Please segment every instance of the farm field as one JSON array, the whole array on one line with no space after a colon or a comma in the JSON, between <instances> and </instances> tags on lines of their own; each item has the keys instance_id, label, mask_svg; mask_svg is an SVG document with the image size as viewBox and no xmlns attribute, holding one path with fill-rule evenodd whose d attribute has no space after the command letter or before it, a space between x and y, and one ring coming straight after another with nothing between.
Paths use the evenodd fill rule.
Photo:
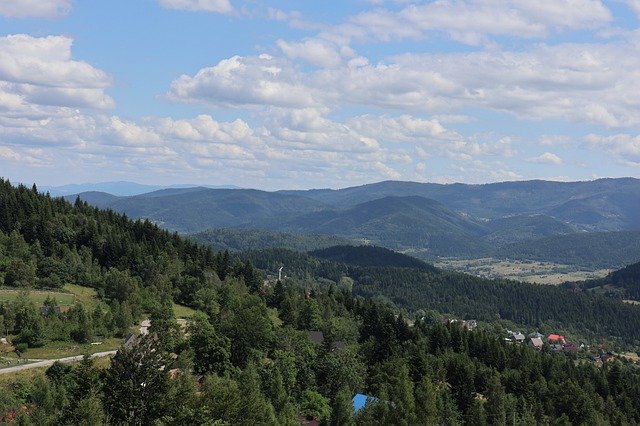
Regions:
<instances>
[{"instance_id":1,"label":"farm field","mask_svg":"<svg viewBox=\"0 0 640 426\"><path fill-rule=\"evenodd\" d=\"M610 271L606 269L590 270L569 265L565 265L547 262L527 261L512 261L490 258L481 258L477 259L442 259L433 265L443 269L457 271L488 278L503 278L538 284L557 285L567 281L578 281L606 276Z\"/></svg>"}]
</instances>

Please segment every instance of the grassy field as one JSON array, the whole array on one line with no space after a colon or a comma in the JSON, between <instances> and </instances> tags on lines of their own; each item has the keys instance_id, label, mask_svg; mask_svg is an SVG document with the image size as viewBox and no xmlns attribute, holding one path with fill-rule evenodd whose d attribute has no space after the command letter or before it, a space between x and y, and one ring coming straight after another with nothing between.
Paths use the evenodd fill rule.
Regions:
<instances>
[{"instance_id":1,"label":"grassy field","mask_svg":"<svg viewBox=\"0 0 640 426\"><path fill-rule=\"evenodd\" d=\"M40 368L36 368L24 370L12 373L2 374L0 376L0 392L8 387L13 385L15 382L23 380L26 381L30 381L37 377L44 377L45 372L50 367L42 367ZM101 370L109 368L111 364L111 357L107 356L94 359L94 366ZM74 362L69 364L75 364Z\"/></svg>"},{"instance_id":2,"label":"grassy field","mask_svg":"<svg viewBox=\"0 0 640 426\"><path fill-rule=\"evenodd\" d=\"M174 314L176 318L189 318L193 316L196 312L194 309L175 303L174 302L173 307Z\"/></svg>"},{"instance_id":3,"label":"grassy field","mask_svg":"<svg viewBox=\"0 0 640 426\"><path fill-rule=\"evenodd\" d=\"M75 304L76 297L74 294L66 292L32 290L27 293L29 299L37 305L42 305L47 298L54 298L60 306L71 306ZM0 302L5 301L12 301L18 298L18 296L24 291L22 290L2 288L0 291Z\"/></svg>"},{"instance_id":4,"label":"grassy field","mask_svg":"<svg viewBox=\"0 0 640 426\"><path fill-rule=\"evenodd\" d=\"M93 344L79 344L72 342L50 342L43 346L38 348L30 348L24 353L23 358L32 359L52 359L78 355L90 354L118 349L124 340L120 338L109 338L104 340L101 344L91 345Z\"/></svg>"},{"instance_id":5,"label":"grassy field","mask_svg":"<svg viewBox=\"0 0 640 426\"><path fill-rule=\"evenodd\" d=\"M490 258L482 258L478 259L442 259L434 265L447 270L452 270L489 278L504 278L533 283L553 285L557 285L567 281L579 281L606 276L609 270L593 270L581 269L574 266L546 262L524 261L508 261Z\"/></svg>"},{"instance_id":6,"label":"grassy field","mask_svg":"<svg viewBox=\"0 0 640 426\"><path fill-rule=\"evenodd\" d=\"M85 287L78 285L72 284L68 284L64 286L64 290L74 295L77 301L81 303L84 307L86 309L90 311L94 309L96 305L100 303L95 289L89 287Z\"/></svg>"}]
</instances>

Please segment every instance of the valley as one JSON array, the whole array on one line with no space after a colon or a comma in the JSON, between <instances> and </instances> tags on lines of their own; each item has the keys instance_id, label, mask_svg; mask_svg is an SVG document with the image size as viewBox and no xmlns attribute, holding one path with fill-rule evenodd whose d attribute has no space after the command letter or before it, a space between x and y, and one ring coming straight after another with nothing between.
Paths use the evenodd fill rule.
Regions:
<instances>
[{"instance_id":1,"label":"valley","mask_svg":"<svg viewBox=\"0 0 640 426\"><path fill-rule=\"evenodd\" d=\"M433 264L441 269L456 271L487 278L501 278L525 282L552 285L558 285L568 281L572 282L605 277L612 270L608 269L599 269L593 270L579 266L553 263L549 262L506 260L491 258L480 258L476 259L439 259ZM406 254L413 254L409 250Z\"/></svg>"},{"instance_id":2,"label":"valley","mask_svg":"<svg viewBox=\"0 0 640 426\"><path fill-rule=\"evenodd\" d=\"M326 200L300 199L296 194L227 189L180 188L129 197L91 195L93 203L118 201L129 213L95 207L77 197L70 202L0 180L0 323L6 332L2 364L9 368L43 358L48 369L6 370L1 383L0 417L22 416L40 425L58 421L65 413L84 420L90 403L91 415L126 423L133 417L147 422L197 424L203 414L233 424L247 424L258 415L269 424L296 424L300 416L323 419L344 418L347 424L393 423L400 417L406 425L428 418L455 425L477 412L486 413L495 408L518 423L529 423L531 411L520 409L518 401L539 406L538 417L549 423L560 416L577 423L615 418L603 408L606 400L615 415L637 421L637 403L616 401L640 401L640 369L636 355L640 348L640 262L614 267L635 258L636 230L586 232L577 224L528 212L482 220L420 195L387 196L340 208L327 207ZM611 387L606 393L580 391L595 386L603 375L626 378L634 387ZM352 399L363 392L387 398L393 405L374 404L355 414ZM75 398L44 405L42 394L79 391ZM582 412L573 406L576 395L593 409ZM153 384L143 392L128 379L134 375L136 383ZM511 257L515 252L534 259L520 260ZM81 354L106 355L95 361ZM544 385L549 392L530 392ZM29 383L26 392L16 383ZM481 401L497 400L495 407ZM567 263L553 261L565 255Z\"/></svg>"}]
</instances>

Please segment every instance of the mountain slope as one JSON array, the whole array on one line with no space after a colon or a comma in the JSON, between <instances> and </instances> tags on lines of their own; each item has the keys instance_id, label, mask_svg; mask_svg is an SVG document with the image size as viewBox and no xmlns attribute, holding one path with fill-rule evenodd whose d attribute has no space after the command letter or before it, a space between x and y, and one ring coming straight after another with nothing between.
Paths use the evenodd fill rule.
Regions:
<instances>
[{"instance_id":1,"label":"mountain slope","mask_svg":"<svg viewBox=\"0 0 640 426\"><path fill-rule=\"evenodd\" d=\"M188 188L190 189L167 189L137 196L118 198L112 202L101 205L135 218L148 218L168 229L183 232L195 232L209 228L232 227L242 225L250 226L261 223L266 218L287 218L293 215L302 214L321 210L326 207L320 202L306 198L292 195L270 193L256 190L229 189Z\"/></svg>"},{"instance_id":2,"label":"mountain slope","mask_svg":"<svg viewBox=\"0 0 640 426\"><path fill-rule=\"evenodd\" d=\"M308 255L336 262L359 266L369 266L382 267L380 266L411 268L429 271L437 271L434 266L410 256L384 248L375 246L335 246L312 251Z\"/></svg>"},{"instance_id":3,"label":"mountain slope","mask_svg":"<svg viewBox=\"0 0 640 426\"><path fill-rule=\"evenodd\" d=\"M492 253L493 257L501 258L542 261L565 264L577 265L592 268L616 268L640 261L640 231L617 231L610 232L589 233L585 232L562 235L557 235L531 241L525 241L507 245L499 248Z\"/></svg>"},{"instance_id":4,"label":"mountain slope","mask_svg":"<svg viewBox=\"0 0 640 426\"><path fill-rule=\"evenodd\" d=\"M606 199L609 205L616 213L611 222L595 222L594 230L630 229L640 229L640 220L633 210L640 195L640 180L632 178L619 178L579 182L525 181L496 183L479 185L418 183L412 182L388 181L337 190L286 191L286 193L305 196L339 208L346 208L368 201L388 196L409 196L414 195L433 199L446 205L453 210L460 211L479 218L497 218L514 215L543 214L554 216L552 212L556 211L560 218L576 224L591 224L586 213L598 214L598 210L601 206L596 203L584 201L593 198ZM564 210L560 207L569 201L578 202L587 210L575 216L571 214L571 207Z\"/></svg>"},{"instance_id":5,"label":"mountain slope","mask_svg":"<svg viewBox=\"0 0 640 426\"><path fill-rule=\"evenodd\" d=\"M413 247L421 247L429 251L446 254L463 253L478 248L480 244L475 242L476 237L486 232L483 226L455 212L438 202L420 197L388 197L363 203L343 211L324 211L301 216L290 221L270 224L283 230L324 234L331 234L368 239L373 243L392 248Z\"/></svg>"},{"instance_id":6,"label":"mountain slope","mask_svg":"<svg viewBox=\"0 0 640 426\"><path fill-rule=\"evenodd\" d=\"M224 229L211 229L188 235L190 239L204 245L210 246L215 250L243 251L250 250L256 250L277 247L295 251L300 251L304 252L339 245L347 245L355 243L351 240L330 235L304 234L296 234L265 230L253 229L234 229L226 228Z\"/></svg>"}]
</instances>

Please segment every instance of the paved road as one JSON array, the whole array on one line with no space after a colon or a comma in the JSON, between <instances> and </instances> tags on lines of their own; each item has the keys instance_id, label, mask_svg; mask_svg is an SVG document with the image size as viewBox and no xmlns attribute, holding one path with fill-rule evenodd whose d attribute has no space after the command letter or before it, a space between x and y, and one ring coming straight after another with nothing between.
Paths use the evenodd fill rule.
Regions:
<instances>
[{"instance_id":1,"label":"paved road","mask_svg":"<svg viewBox=\"0 0 640 426\"><path fill-rule=\"evenodd\" d=\"M52 365L57 361L64 363L76 362L81 360L85 355L77 355L79 356L74 356L55 359L45 360L40 361L28 364L24 364L11 367L0 369L0 374L7 374L29 369L36 368L44 367L48 367ZM95 358L113 355L115 355L117 351L113 350L109 351L95 353L91 355L91 358Z\"/></svg>"}]
</instances>

